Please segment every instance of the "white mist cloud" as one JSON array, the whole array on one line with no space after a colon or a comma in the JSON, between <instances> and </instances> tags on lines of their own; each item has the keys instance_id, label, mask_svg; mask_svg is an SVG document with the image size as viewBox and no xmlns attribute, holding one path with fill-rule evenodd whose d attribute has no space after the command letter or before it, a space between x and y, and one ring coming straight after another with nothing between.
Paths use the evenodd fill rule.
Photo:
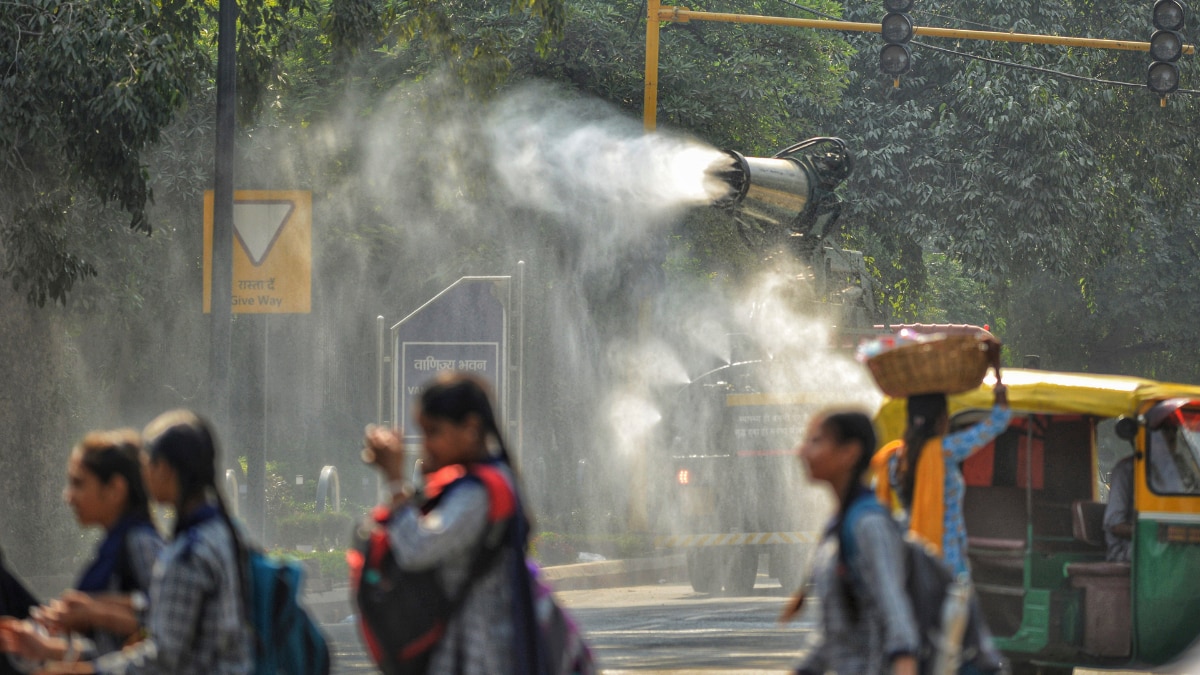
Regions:
<instances>
[{"instance_id":1,"label":"white mist cloud","mask_svg":"<svg viewBox=\"0 0 1200 675\"><path fill-rule=\"evenodd\" d=\"M618 248L636 243L646 233L686 208L708 205L726 194L728 186L711 176L711 167L728 160L728 155L696 140L662 133L646 133L637 121L599 101L569 97L544 85L528 85L508 93L488 113L486 124L494 173L516 205L557 216L569 226L589 228L588 236L607 241L611 247Z\"/></svg>"}]
</instances>

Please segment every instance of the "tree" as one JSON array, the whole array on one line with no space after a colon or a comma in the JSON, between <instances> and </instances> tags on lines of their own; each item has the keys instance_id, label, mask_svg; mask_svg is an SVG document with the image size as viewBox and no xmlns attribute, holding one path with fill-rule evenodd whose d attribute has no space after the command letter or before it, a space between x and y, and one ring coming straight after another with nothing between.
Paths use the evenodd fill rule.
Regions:
<instances>
[{"instance_id":1,"label":"tree","mask_svg":"<svg viewBox=\"0 0 1200 675\"><path fill-rule=\"evenodd\" d=\"M830 109L802 108L804 115L823 115L858 152L857 170L847 187L850 243L870 253L880 274L883 306L906 307L928 287L924 251L943 251L990 290L982 300L995 308L1004 337L1015 352L1043 354L1043 363L1071 369L1100 368L1151 375L1200 376L1182 340L1192 299L1183 291L1189 279L1197 225L1184 214L1195 207L1198 191L1195 175L1197 144L1187 133L1200 110L1194 97L1174 96L1165 110L1142 87L1114 88L1095 79L1142 83L1146 66L1144 54L1000 43L916 40L916 66L896 90L877 69L878 35L853 37L857 50L841 105ZM920 5L913 17L921 24L1116 38L1144 35L1150 28L1147 8L1126 5L1116 9L1085 2L1026 3L984 2L967 6L946 2ZM997 60L1083 76L1083 82L1002 64ZM862 8L850 19L877 21L878 8ZM963 52L995 59L989 62L966 58Z\"/></svg>"},{"instance_id":2,"label":"tree","mask_svg":"<svg viewBox=\"0 0 1200 675\"><path fill-rule=\"evenodd\" d=\"M0 242L3 246L3 275L17 288L24 286L31 303L64 302L76 281L96 274L96 264L77 244L81 232L97 219L107 221L106 208L124 213L134 231L151 232L145 209L152 197L144 154L209 78L216 4L179 0L142 3L119 0L79 3L56 0L21 0L0 5L0 66L6 95L0 102L0 149L7 159L0 172L9 197L0 213ZM379 42L390 29L424 37L442 57L460 57L465 64L477 62L476 54L495 51L486 39L470 45L456 38L445 3L386 3L381 13L370 0L334 0L322 6L314 0L251 0L240 2L237 37L239 110L243 124L251 120L268 95L282 96L287 75L280 57L295 47L308 23L298 19L320 11L321 38L341 57ZM537 41L544 47L561 24L562 1L512 0L509 12L529 12L545 23Z\"/></svg>"}]
</instances>

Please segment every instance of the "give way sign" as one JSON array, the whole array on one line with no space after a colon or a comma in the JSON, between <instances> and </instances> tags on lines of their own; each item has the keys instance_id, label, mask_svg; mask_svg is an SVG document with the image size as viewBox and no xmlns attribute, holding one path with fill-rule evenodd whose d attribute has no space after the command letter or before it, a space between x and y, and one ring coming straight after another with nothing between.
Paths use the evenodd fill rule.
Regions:
<instances>
[{"instance_id":1,"label":"give way sign","mask_svg":"<svg viewBox=\"0 0 1200 675\"><path fill-rule=\"evenodd\" d=\"M233 271L231 304L233 313L310 313L311 306L311 191L293 191L239 190L234 193L233 218ZM211 311L213 195L211 190L204 193L203 309L206 314Z\"/></svg>"}]
</instances>

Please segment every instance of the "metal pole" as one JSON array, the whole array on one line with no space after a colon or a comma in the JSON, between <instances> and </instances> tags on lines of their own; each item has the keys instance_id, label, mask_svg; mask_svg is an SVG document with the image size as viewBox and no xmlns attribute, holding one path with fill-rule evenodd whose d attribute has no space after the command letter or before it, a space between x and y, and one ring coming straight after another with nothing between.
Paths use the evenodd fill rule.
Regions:
<instances>
[{"instance_id":1,"label":"metal pole","mask_svg":"<svg viewBox=\"0 0 1200 675\"><path fill-rule=\"evenodd\" d=\"M649 14L652 19L656 16L659 21L686 22L693 20L735 23L746 23L856 32L881 32L881 23L872 23L706 12L671 6L660 6L657 12ZM914 30L914 36L921 36L1041 44L1135 51L1149 51L1149 42L1100 39L1005 32L952 29L916 26ZM654 54L655 74L657 74L658 40L657 22L650 20L649 24L654 24ZM649 87L650 30L648 26L647 36L647 87ZM1183 52L1190 55L1195 52L1195 45L1184 45ZM659 4L651 0L649 4L653 7Z\"/></svg>"},{"instance_id":2,"label":"metal pole","mask_svg":"<svg viewBox=\"0 0 1200 675\"><path fill-rule=\"evenodd\" d=\"M269 401L267 388L269 367L269 314L262 314L261 320L260 338L262 342L261 363L249 371L256 374L261 391L257 391L260 400L247 427L249 431L246 447L248 470L247 481L251 504L248 505L247 516L251 531L258 534L265 545L269 543L266 528L266 469L268 410ZM255 392L256 387L248 387L248 391Z\"/></svg>"},{"instance_id":3,"label":"metal pole","mask_svg":"<svg viewBox=\"0 0 1200 675\"><path fill-rule=\"evenodd\" d=\"M382 426L387 422L384 417L384 405L386 372L385 339L385 319L384 315L378 315L376 321L377 343L377 399L375 419L375 423ZM375 475L375 501L383 499L384 491L382 478L377 471Z\"/></svg>"},{"instance_id":4,"label":"metal pole","mask_svg":"<svg viewBox=\"0 0 1200 675\"><path fill-rule=\"evenodd\" d=\"M523 466L524 432L523 403L524 368L525 320L525 261L519 261L517 267L517 330L515 354L517 363L516 376L515 416L516 420L516 438L515 449L519 466Z\"/></svg>"},{"instance_id":5,"label":"metal pole","mask_svg":"<svg viewBox=\"0 0 1200 675\"><path fill-rule=\"evenodd\" d=\"M1027 538L1026 551L1032 551L1033 541L1033 501L1032 497L1034 478L1033 464L1034 460L1034 448L1033 444L1034 438L1033 428L1036 421L1036 416L1031 414L1027 418L1026 449L1026 501L1027 523Z\"/></svg>"},{"instance_id":6,"label":"metal pole","mask_svg":"<svg viewBox=\"0 0 1200 675\"><path fill-rule=\"evenodd\" d=\"M216 140L214 170L214 184L209 374L212 399L210 403L214 425L221 431L217 434L230 440L230 374L233 217L233 172L236 94L236 21L238 8L235 0L220 0L218 19L217 94L216 111ZM230 462L237 455L227 450L226 462Z\"/></svg>"},{"instance_id":7,"label":"metal pole","mask_svg":"<svg viewBox=\"0 0 1200 675\"><path fill-rule=\"evenodd\" d=\"M660 11L661 3L657 0L647 0L648 13L647 17L644 98L644 127L646 131L654 131L656 127L657 94L659 61Z\"/></svg>"},{"instance_id":8,"label":"metal pole","mask_svg":"<svg viewBox=\"0 0 1200 675\"><path fill-rule=\"evenodd\" d=\"M376 320L377 336L377 400L375 422L380 425L384 424L385 369L385 316L379 315Z\"/></svg>"}]
</instances>

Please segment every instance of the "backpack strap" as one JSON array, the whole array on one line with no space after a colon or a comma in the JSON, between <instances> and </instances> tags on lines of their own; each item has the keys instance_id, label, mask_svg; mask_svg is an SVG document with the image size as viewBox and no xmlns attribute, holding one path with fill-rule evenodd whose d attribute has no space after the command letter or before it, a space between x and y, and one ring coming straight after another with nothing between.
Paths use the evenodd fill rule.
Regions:
<instances>
[{"instance_id":1,"label":"backpack strap","mask_svg":"<svg viewBox=\"0 0 1200 675\"><path fill-rule=\"evenodd\" d=\"M431 475L433 492L429 499L422 507L422 511L426 512L455 487L467 481L476 481L484 487L488 496L488 530L471 554L472 560L466 579L458 593L450 597L451 614L456 612L464 600L475 580L483 576L499 558L499 554L511 537L505 535L517 530L517 496L508 477L493 462L481 462L464 465L454 465L443 468ZM427 490L432 485L427 481Z\"/></svg>"},{"instance_id":2,"label":"backpack strap","mask_svg":"<svg viewBox=\"0 0 1200 675\"><path fill-rule=\"evenodd\" d=\"M890 518L890 514L877 500L872 492L865 488L859 488L850 498L851 502L827 532L827 536L836 532L838 539L838 577L851 619L857 624L859 616L859 602L857 589L861 583L861 576L858 569L859 547L854 534L854 529L858 521L864 516L872 512L880 513Z\"/></svg>"},{"instance_id":3,"label":"backpack strap","mask_svg":"<svg viewBox=\"0 0 1200 675\"><path fill-rule=\"evenodd\" d=\"M853 570L858 554L858 543L854 536L853 531L859 519L865 515L872 512L889 515L885 507L881 505L872 493L866 490L862 490L851 498L851 503L836 524L836 530L839 542L838 554L840 560Z\"/></svg>"}]
</instances>

